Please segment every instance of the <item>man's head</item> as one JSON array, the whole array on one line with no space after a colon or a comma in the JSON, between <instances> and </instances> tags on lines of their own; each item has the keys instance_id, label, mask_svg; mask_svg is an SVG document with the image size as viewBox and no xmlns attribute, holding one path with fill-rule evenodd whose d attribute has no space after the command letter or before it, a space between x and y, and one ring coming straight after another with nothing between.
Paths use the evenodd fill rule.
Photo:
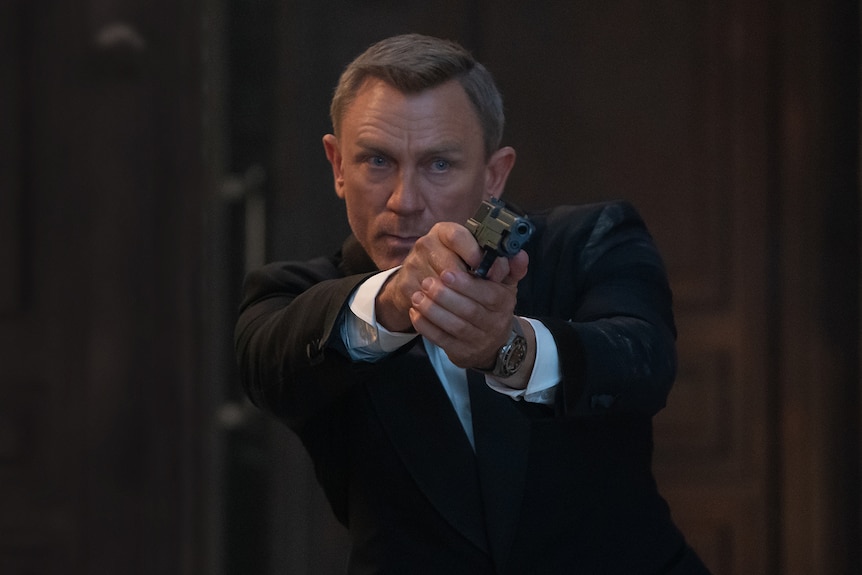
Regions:
<instances>
[{"instance_id":1,"label":"man's head","mask_svg":"<svg viewBox=\"0 0 862 575\"><path fill-rule=\"evenodd\" d=\"M484 198L501 195L516 154L510 147L498 148L502 130L502 102L489 74L461 48L449 42L410 34L375 44L344 71L333 101L332 110L334 132L323 139L327 157L332 165L336 192L346 203L348 219L353 233L378 267L385 270L401 263L415 241L439 221L466 222Z\"/></svg>"},{"instance_id":2,"label":"man's head","mask_svg":"<svg viewBox=\"0 0 862 575\"><path fill-rule=\"evenodd\" d=\"M338 138L344 113L356 97L357 92L368 78L377 78L407 94L415 94L454 79L460 83L475 109L482 127L486 152L489 156L500 146L505 122L502 97L491 75L485 67L474 59L472 55L457 43L432 37L415 34L407 34L386 39L374 44L347 66L341 76L331 103L330 112L334 133Z\"/></svg>"}]
</instances>

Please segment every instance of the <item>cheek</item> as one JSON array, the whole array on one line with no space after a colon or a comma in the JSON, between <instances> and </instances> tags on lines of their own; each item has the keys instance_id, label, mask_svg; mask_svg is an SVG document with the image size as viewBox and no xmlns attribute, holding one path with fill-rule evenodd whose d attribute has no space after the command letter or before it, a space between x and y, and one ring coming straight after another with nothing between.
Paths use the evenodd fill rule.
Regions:
<instances>
[{"instance_id":1,"label":"cheek","mask_svg":"<svg viewBox=\"0 0 862 575\"><path fill-rule=\"evenodd\" d=\"M363 207L361 202L357 202L351 194L347 194L345 198L345 206L349 222L352 228L358 232L357 228L365 219L363 212Z\"/></svg>"},{"instance_id":2,"label":"cheek","mask_svg":"<svg viewBox=\"0 0 862 575\"><path fill-rule=\"evenodd\" d=\"M352 192L345 195L345 206L349 223L351 228L356 236L361 238L372 233L373 221L379 211L375 205L375 197L371 194L365 193L365 191L358 191L354 189Z\"/></svg>"}]
</instances>

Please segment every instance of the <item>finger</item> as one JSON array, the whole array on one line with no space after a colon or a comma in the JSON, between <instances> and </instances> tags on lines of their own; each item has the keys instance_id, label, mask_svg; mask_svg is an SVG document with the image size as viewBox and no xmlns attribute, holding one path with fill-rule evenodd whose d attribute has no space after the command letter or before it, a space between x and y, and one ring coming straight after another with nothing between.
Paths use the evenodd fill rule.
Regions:
<instances>
[{"instance_id":1,"label":"finger","mask_svg":"<svg viewBox=\"0 0 862 575\"><path fill-rule=\"evenodd\" d=\"M465 298L471 304L477 304L481 308L464 309L460 312L477 314L494 313L500 311L509 312L513 310L518 289L512 285L508 285L487 279L477 278L471 273L452 270L447 270L437 279L432 279L426 284L435 288L431 291L426 290L429 295L451 309L454 305L449 298L452 295L443 289L445 287L453 293Z\"/></svg>"},{"instance_id":2,"label":"finger","mask_svg":"<svg viewBox=\"0 0 862 575\"><path fill-rule=\"evenodd\" d=\"M429 279L423 282L423 293L415 294L414 307L425 319L444 332L447 339L434 342L446 349L451 358L455 355L466 358L466 365L486 365L485 359L505 341L510 329L516 294L512 288L477 278L465 273L462 278L479 288L481 296L486 297L485 291L496 292L491 299L486 299L484 303L476 300L476 294L464 295L443 284L442 280ZM426 329L425 324L414 322L414 328L418 331Z\"/></svg>"},{"instance_id":3,"label":"finger","mask_svg":"<svg viewBox=\"0 0 862 575\"><path fill-rule=\"evenodd\" d=\"M444 349L451 356L453 352L459 356L474 356L474 347L485 347L484 337L480 329L435 303L430 299L419 293L414 299L414 305L410 310L410 318L415 330L436 345Z\"/></svg>"},{"instance_id":4,"label":"finger","mask_svg":"<svg viewBox=\"0 0 862 575\"><path fill-rule=\"evenodd\" d=\"M510 267L508 258L503 257L497 257L489 271L485 279L498 283L503 283L509 274L509 269Z\"/></svg>"},{"instance_id":5,"label":"finger","mask_svg":"<svg viewBox=\"0 0 862 575\"><path fill-rule=\"evenodd\" d=\"M462 367L469 367L477 365L485 365L489 363L488 358L493 356L504 340L498 342L489 336L489 330L478 328L462 320L456 316L448 314L446 310L436 305L424 306L431 298L417 301L417 306L410 309L410 318L416 332L445 351L450 360L456 365Z\"/></svg>"},{"instance_id":6,"label":"finger","mask_svg":"<svg viewBox=\"0 0 862 575\"><path fill-rule=\"evenodd\" d=\"M516 286L520 280L524 278L529 268L529 256L525 251L521 250L507 262L507 275L500 281L505 285Z\"/></svg>"},{"instance_id":7,"label":"finger","mask_svg":"<svg viewBox=\"0 0 862 575\"><path fill-rule=\"evenodd\" d=\"M418 256L424 262L426 271L437 275L446 269L453 268L468 270L468 265L464 256L465 247L462 240L458 240L456 230L451 226L460 227L453 224L444 222L436 224L427 235L417 241L414 247ZM427 273L425 275L432 275L431 273Z\"/></svg>"},{"instance_id":8,"label":"finger","mask_svg":"<svg viewBox=\"0 0 862 575\"><path fill-rule=\"evenodd\" d=\"M471 317L477 317L482 315L476 312L477 304L464 296L444 287L438 282L434 282L430 278L423 283L423 291L415 293L412 300L412 309L416 311L426 320L432 323L450 335L460 337L471 330L476 328L470 320Z\"/></svg>"},{"instance_id":9,"label":"finger","mask_svg":"<svg viewBox=\"0 0 862 575\"><path fill-rule=\"evenodd\" d=\"M440 228L440 238L446 247L459 256L463 263L464 261L463 269L468 270L474 269L480 265L484 255L483 251L470 231L462 225L449 222L441 222L435 226Z\"/></svg>"}]
</instances>

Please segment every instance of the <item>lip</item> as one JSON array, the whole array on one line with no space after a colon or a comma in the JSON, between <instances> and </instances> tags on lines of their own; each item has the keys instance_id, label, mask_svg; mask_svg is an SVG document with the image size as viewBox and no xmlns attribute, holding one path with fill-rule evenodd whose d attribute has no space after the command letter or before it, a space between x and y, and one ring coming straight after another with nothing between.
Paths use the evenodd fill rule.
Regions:
<instances>
[{"instance_id":1,"label":"lip","mask_svg":"<svg viewBox=\"0 0 862 575\"><path fill-rule=\"evenodd\" d=\"M408 250L412 248L416 241L418 240L419 236L406 236L391 234L383 234L382 239L388 247L396 249L404 249Z\"/></svg>"}]
</instances>

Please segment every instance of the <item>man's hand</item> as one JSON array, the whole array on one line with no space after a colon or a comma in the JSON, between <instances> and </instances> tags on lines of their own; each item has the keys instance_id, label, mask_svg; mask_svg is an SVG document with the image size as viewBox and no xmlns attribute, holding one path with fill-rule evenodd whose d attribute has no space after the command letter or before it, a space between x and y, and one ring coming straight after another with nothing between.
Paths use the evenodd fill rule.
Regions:
<instances>
[{"instance_id":1,"label":"man's hand","mask_svg":"<svg viewBox=\"0 0 862 575\"><path fill-rule=\"evenodd\" d=\"M378 322L388 330L396 332L407 332L414 329L409 314L412 304L413 294L421 290L421 284L427 277L438 277L446 269L467 269L466 263L473 253L481 251L469 232L461 226L453 223L438 223L424 236L418 239L403 261L399 270L390 277L377 297L375 308Z\"/></svg>"},{"instance_id":2,"label":"man's hand","mask_svg":"<svg viewBox=\"0 0 862 575\"><path fill-rule=\"evenodd\" d=\"M377 317L380 324L392 331L407 331L413 329L444 350L455 365L465 368L485 369L493 366L498 349L508 340L517 293L517 283L527 273L528 257L523 251L512 258L498 258L484 280L475 276L469 271L481 262L483 254L472 234L462 225L451 223L439 223L425 236L418 240L398 271L387 282L377 299ZM528 322L522 322L532 355L535 351L535 337ZM529 375L532 365L524 365L522 369ZM524 387L515 382L504 381L513 387Z\"/></svg>"}]
</instances>

